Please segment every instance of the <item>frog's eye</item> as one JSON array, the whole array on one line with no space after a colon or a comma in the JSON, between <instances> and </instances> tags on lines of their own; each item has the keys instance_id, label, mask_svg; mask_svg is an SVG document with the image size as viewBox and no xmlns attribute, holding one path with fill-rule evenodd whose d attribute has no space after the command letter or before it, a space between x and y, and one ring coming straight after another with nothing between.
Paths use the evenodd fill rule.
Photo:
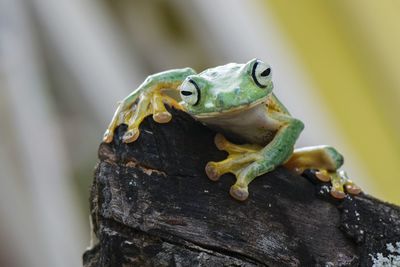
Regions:
<instances>
[{"instance_id":1,"label":"frog's eye","mask_svg":"<svg viewBox=\"0 0 400 267\"><path fill-rule=\"evenodd\" d=\"M200 98L200 90L198 86L193 80L189 79L188 78L180 87L180 93L182 100L186 103L190 105L195 105L199 102Z\"/></svg>"},{"instance_id":2,"label":"frog's eye","mask_svg":"<svg viewBox=\"0 0 400 267\"><path fill-rule=\"evenodd\" d=\"M253 66L252 71L252 77L257 86L261 87L259 88L266 88L271 79L272 74L271 67L265 63L261 61L256 61Z\"/></svg>"}]
</instances>

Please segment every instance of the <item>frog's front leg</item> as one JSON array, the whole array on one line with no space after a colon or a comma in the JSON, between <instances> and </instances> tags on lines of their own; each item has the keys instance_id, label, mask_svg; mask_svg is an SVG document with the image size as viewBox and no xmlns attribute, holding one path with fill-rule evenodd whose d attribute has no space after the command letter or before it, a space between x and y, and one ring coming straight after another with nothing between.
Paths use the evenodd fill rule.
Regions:
<instances>
[{"instance_id":1,"label":"frog's front leg","mask_svg":"<svg viewBox=\"0 0 400 267\"><path fill-rule=\"evenodd\" d=\"M155 121L159 123L165 123L170 121L171 115L165 108L166 103L178 109L182 109L180 105L175 99L163 93L165 89L172 89L176 90L178 86L182 83L184 79L190 75L195 74L194 70L190 68L186 68L182 69L177 69L163 72L149 76L139 87L119 103L118 107L103 137L103 141L108 143L113 140L114 130L117 126L123 123L128 124L128 129L123 137L123 141L127 143L135 141L139 136L139 127L144 118L152 114Z\"/></svg>"},{"instance_id":2,"label":"frog's front leg","mask_svg":"<svg viewBox=\"0 0 400 267\"><path fill-rule=\"evenodd\" d=\"M217 135L216 142L217 147L228 152L229 156L226 160L219 162L209 162L206 167L206 172L210 179L215 180L222 174L230 172L236 176L236 183L231 187L230 192L231 196L238 200L244 201L248 196L248 185L253 179L272 170L277 166L282 164L291 156L295 142L304 127L302 122L285 114L279 113L269 113L271 119L276 121L280 126L274 138L269 144L264 147L253 145L235 145Z\"/></svg>"},{"instance_id":3,"label":"frog's front leg","mask_svg":"<svg viewBox=\"0 0 400 267\"><path fill-rule=\"evenodd\" d=\"M213 181L217 181L221 175L225 174L230 172L236 175L244 166L250 162L253 162L259 158L258 153L262 148L262 146L246 144L244 145L237 145L230 142L221 134L219 132L215 137L214 141L218 149L226 151L229 155L225 160L218 162L208 162L205 169L208 177Z\"/></svg>"}]
</instances>

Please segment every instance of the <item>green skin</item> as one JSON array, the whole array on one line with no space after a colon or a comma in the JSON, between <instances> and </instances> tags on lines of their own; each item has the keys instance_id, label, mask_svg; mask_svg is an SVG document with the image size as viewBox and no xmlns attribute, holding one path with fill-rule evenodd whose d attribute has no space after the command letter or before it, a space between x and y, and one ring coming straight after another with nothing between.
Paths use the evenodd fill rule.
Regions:
<instances>
[{"instance_id":1,"label":"green skin","mask_svg":"<svg viewBox=\"0 0 400 267\"><path fill-rule=\"evenodd\" d=\"M112 142L114 128L123 122L129 125L128 129L122 140L127 143L135 141L139 135L139 126L143 118L153 113L153 117L157 122L164 123L170 121L170 115L162 104L157 103L154 99L158 96L165 103L169 104L188 113L197 120L223 134L241 142L246 145L236 145L228 141L220 134L215 138L217 147L228 152L229 156L226 160L219 162L209 162L206 167L206 172L210 179L216 180L225 173L229 172L234 174L238 180L231 188L230 193L235 199L244 200L248 197L248 185L255 178L272 170L281 165L298 172L308 168L318 169L320 174L319 178L324 181L332 181L332 196L342 199L345 195L345 191L356 194L361 190L348 179L345 173L337 170L343 164L343 158L334 148L326 146L312 147L294 150L295 143L304 127L300 120L293 118L272 92L273 88L271 68L264 62L254 59L244 64L231 63L226 65L208 69L198 74L190 68L171 70L153 75L148 77L142 85L123 100L119 106L104 136L104 142ZM166 89L179 90L180 96L175 103L171 97L162 94Z\"/></svg>"}]
</instances>

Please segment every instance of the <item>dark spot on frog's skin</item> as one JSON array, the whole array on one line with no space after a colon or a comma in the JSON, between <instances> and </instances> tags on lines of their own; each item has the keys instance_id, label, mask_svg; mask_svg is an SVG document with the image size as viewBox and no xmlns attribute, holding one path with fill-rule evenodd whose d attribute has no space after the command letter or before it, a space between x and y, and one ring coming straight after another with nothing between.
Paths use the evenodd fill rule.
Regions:
<instances>
[{"instance_id":1,"label":"dark spot on frog's skin","mask_svg":"<svg viewBox=\"0 0 400 267\"><path fill-rule=\"evenodd\" d=\"M211 72L210 75L212 77L214 77L218 75L218 73L216 72Z\"/></svg>"},{"instance_id":2,"label":"dark spot on frog's skin","mask_svg":"<svg viewBox=\"0 0 400 267\"><path fill-rule=\"evenodd\" d=\"M217 99L220 106L223 106L224 105L224 101L222 97L218 97Z\"/></svg>"},{"instance_id":3,"label":"dark spot on frog's skin","mask_svg":"<svg viewBox=\"0 0 400 267\"><path fill-rule=\"evenodd\" d=\"M235 88L234 91L235 94L239 94L240 92L240 88Z\"/></svg>"}]
</instances>

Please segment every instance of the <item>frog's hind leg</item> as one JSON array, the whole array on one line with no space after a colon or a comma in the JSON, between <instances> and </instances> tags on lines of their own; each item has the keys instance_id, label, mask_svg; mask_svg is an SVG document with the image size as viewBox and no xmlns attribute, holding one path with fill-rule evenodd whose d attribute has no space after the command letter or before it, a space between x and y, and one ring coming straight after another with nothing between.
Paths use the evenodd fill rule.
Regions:
<instances>
[{"instance_id":1,"label":"frog's hind leg","mask_svg":"<svg viewBox=\"0 0 400 267\"><path fill-rule=\"evenodd\" d=\"M300 174L306 169L322 169L328 171L335 171L340 168L343 164L344 160L342 155L338 151L332 147L328 146L315 146L311 147L307 147L295 149L292 155L286 162L284 166Z\"/></svg>"},{"instance_id":2,"label":"frog's hind leg","mask_svg":"<svg viewBox=\"0 0 400 267\"><path fill-rule=\"evenodd\" d=\"M337 198L345 198L345 191L351 194L357 194L361 192L361 189L350 180L345 172L337 170L343 165L343 157L335 148L328 146L316 146L314 147L308 147L297 149L294 152L287 162L283 165L287 168L292 170L300 174L307 169L316 169L318 170L316 174L317 178L324 182L332 182L331 195Z\"/></svg>"}]
</instances>

